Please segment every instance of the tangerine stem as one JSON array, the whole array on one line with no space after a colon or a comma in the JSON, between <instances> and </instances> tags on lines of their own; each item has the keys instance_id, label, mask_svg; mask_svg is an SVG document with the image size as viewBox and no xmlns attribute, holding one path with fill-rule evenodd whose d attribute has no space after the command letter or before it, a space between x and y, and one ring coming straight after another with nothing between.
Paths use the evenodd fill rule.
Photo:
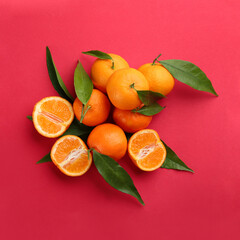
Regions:
<instances>
[{"instance_id":1,"label":"tangerine stem","mask_svg":"<svg viewBox=\"0 0 240 240\"><path fill-rule=\"evenodd\" d=\"M132 88L136 90L135 87L135 83L132 83L130 86L130 88Z\"/></svg>"},{"instance_id":2,"label":"tangerine stem","mask_svg":"<svg viewBox=\"0 0 240 240\"><path fill-rule=\"evenodd\" d=\"M163 54L159 54L154 60L152 64L153 65L155 65L155 62L159 60L157 59Z\"/></svg>"},{"instance_id":3,"label":"tangerine stem","mask_svg":"<svg viewBox=\"0 0 240 240\"><path fill-rule=\"evenodd\" d=\"M112 58L112 66L111 67L114 71L114 66L115 68L114 64L114 60Z\"/></svg>"}]
</instances>

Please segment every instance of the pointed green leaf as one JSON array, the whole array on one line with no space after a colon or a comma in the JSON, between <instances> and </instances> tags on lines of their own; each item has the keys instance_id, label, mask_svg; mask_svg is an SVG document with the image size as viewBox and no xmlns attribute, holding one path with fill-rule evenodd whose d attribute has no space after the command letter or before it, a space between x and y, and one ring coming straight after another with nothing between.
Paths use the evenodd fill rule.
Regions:
<instances>
[{"instance_id":1,"label":"pointed green leaf","mask_svg":"<svg viewBox=\"0 0 240 240\"><path fill-rule=\"evenodd\" d=\"M37 164L48 162L51 162L52 161L50 155L50 153L46 154L48 155L45 155L42 159L37 162Z\"/></svg>"},{"instance_id":2,"label":"pointed green leaf","mask_svg":"<svg viewBox=\"0 0 240 240\"><path fill-rule=\"evenodd\" d=\"M102 176L105 180L108 183L114 188L120 191L130 195L136 198L143 205L145 204L144 203L133 182L131 178L125 170L114 160L108 156L101 154L94 150L93 151L93 157L95 165L98 171Z\"/></svg>"},{"instance_id":3,"label":"pointed green leaf","mask_svg":"<svg viewBox=\"0 0 240 240\"><path fill-rule=\"evenodd\" d=\"M93 84L90 78L84 69L82 65L79 61L75 70L74 75L74 85L76 94L80 101L85 105L86 105L92 93L93 88Z\"/></svg>"},{"instance_id":4,"label":"pointed green leaf","mask_svg":"<svg viewBox=\"0 0 240 240\"><path fill-rule=\"evenodd\" d=\"M27 116L27 119L32 120L32 116Z\"/></svg>"},{"instance_id":5,"label":"pointed green leaf","mask_svg":"<svg viewBox=\"0 0 240 240\"><path fill-rule=\"evenodd\" d=\"M92 51L81 52L84 54L96 57L100 59L106 59L113 60L111 56L108 54L104 52L96 50L90 50Z\"/></svg>"},{"instance_id":6,"label":"pointed green leaf","mask_svg":"<svg viewBox=\"0 0 240 240\"><path fill-rule=\"evenodd\" d=\"M90 50L92 51L83 52L81 53L88 55L96 57L100 59L104 59L111 60L112 62L112 67L110 68L114 69L114 61L112 57L108 54L104 52L96 50Z\"/></svg>"},{"instance_id":7,"label":"pointed green leaf","mask_svg":"<svg viewBox=\"0 0 240 240\"><path fill-rule=\"evenodd\" d=\"M81 123L75 118L69 127L66 131L66 132L63 133L62 136L69 135L73 135L80 136L88 134L92 131L93 128L91 127L89 127Z\"/></svg>"},{"instance_id":8,"label":"pointed green leaf","mask_svg":"<svg viewBox=\"0 0 240 240\"><path fill-rule=\"evenodd\" d=\"M146 90L136 90L138 94L138 96L142 103L146 106L148 106L154 103L160 99L163 98L165 98L165 96L160 93Z\"/></svg>"},{"instance_id":9,"label":"pointed green leaf","mask_svg":"<svg viewBox=\"0 0 240 240\"><path fill-rule=\"evenodd\" d=\"M48 72L49 76L53 86L60 96L64 98L70 102L72 103L74 99L69 92L66 87L55 65L53 61L51 53L48 47L46 47L46 57Z\"/></svg>"},{"instance_id":10,"label":"pointed green leaf","mask_svg":"<svg viewBox=\"0 0 240 240\"><path fill-rule=\"evenodd\" d=\"M166 148L167 154L166 158L161 168L172 169L185 171L194 172L194 171L187 166L176 154L171 148L170 148L161 140Z\"/></svg>"},{"instance_id":11,"label":"pointed green leaf","mask_svg":"<svg viewBox=\"0 0 240 240\"><path fill-rule=\"evenodd\" d=\"M143 108L137 109L132 110L132 112L136 112L146 116L152 116L157 114L165 108L165 107L160 106L157 102L153 103L153 104L146 106L141 107Z\"/></svg>"},{"instance_id":12,"label":"pointed green leaf","mask_svg":"<svg viewBox=\"0 0 240 240\"><path fill-rule=\"evenodd\" d=\"M181 82L190 86L191 87L200 91L203 91L211 93L217 96L218 96L213 87L211 82L203 71L198 67L192 63L187 61L180 60L176 60L172 59L174 60L165 60L159 61L172 75L174 78Z\"/></svg>"}]
</instances>

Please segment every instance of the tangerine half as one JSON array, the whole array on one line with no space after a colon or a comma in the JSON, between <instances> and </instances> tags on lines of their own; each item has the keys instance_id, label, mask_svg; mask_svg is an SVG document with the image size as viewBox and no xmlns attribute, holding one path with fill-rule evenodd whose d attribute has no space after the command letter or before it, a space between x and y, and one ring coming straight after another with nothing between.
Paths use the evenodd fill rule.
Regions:
<instances>
[{"instance_id":1,"label":"tangerine half","mask_svg":"<svg viewBox=\"0 0 240 240\"><path fill-rule=\"evenodd\" d=\"M164 145L160 139L158 134L155 130L149 129L145 129L139 131L132 135L129 141L128 146L128 153L130 158L135 165L139 168L144 171L153 171L161 167L161 166L164 162L166 157L166 149Z\"/></svg>"},{"instance_id":2,"label":"tangerine half","mask_svg":"<svg viewBox=\"0 0 240 240\"><path fill-rule=\"evenodd\" d=\"M54 164L58 167L60 171L69 176L80 176L87 172L90 167L92 162L92 158L91 154L88 154L88 150L86 145L85 144L79 137L72 135L67 135L63 137L62 137L56 141L52 148L51 153L51 158Z\"/></svg>"},{"instance_id":3,"label":"tangerine half","mask_svg":"<svg viewBox=\"0 0 240 240\"><path fill-rule=\"evenodd\" d=\"M42 135L49 138L53 138L58 137L64 133L73 121L74 117L72 106L68 101L60 97L54 96L52 97L48 97L44 98L40 101L35 104L32 115L33 119L33 123L36 130Z\"/></svg>"}]
</instances>

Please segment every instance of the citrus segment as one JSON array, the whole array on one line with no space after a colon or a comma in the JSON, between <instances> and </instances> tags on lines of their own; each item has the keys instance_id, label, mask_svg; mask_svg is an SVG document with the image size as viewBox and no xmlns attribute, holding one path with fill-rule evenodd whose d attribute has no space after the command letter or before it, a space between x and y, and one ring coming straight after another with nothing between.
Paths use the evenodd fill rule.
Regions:
<instances>
[{"instance_id":1,"label":"citrus segment","mask_svg":"<svg viewBox=\"0 0 240 240\"><path fill-rule=\"evenodd\" d=\"M67 135L57 140L53 146L51 152L51 158L54 164L65 174L69 176L79 176L84 174L90 168L92 161L92 157L90 153L88 159L88 150L85 144L79 137L72 135Z\"/></svg>"},{"instance_id":2,"label":"citrus segment","mask_svg":"<svg viewBox=\"0 0 240 240\"><path fill-rule=\"evenodd\" d=\"M166 150L158 135L159 134L155 131L150 129L144 129L133 134L129 141L128 146L128 153L130 157L134 164L142 170L147 171L152 171L158 169L162 165L165 160L166 156Z\"/></svg>"},{"instance_id":3,"label":"citrus segment","mask_svg":"<svg viewBox=\"0 0 240 240\"><path fill-rule=\"evenodd\" d=\"M57 137L63 134L67 129L70 125L73 120L74 116L72 105L66 100L60 97L54 97L56 96L52 97L48 97L44 98L35 105L32 116L33 116L33 122L36 129L40 134L46 137L52 138Z\"/></svg>"}]
</instances>

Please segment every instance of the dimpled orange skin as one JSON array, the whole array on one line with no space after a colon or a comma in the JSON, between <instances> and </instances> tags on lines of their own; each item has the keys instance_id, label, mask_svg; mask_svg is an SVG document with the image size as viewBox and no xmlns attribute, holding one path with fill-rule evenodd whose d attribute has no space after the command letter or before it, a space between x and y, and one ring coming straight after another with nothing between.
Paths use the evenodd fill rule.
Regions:
<instances>
[{"instance_id":1,"label":"dimpled orange skin","mask_svg":"<svg viewBox=\"0 0 240 240\"><path fill-rule=\"evenodd\" d=\"M108 117L110 111L111 105L106 95L104 94L100 91L94 88L91 96L86 106L91 106L91 107L87 112L85 116L84 115L83 124L84 124L88 126L95 126L100 124L106 121ZM75 115L78 120L80 120L82 111L82 107L83 105L80 100L76 98L73 104L73 108Z\"/></svg>"},{"instance_id":2,"label":"dimpled orange skin","mask_svg":"<svg viewBox=\"0 0 240 240\"><path fill-rule=\"evenodd\" d=\"M171 92L175 84L174 78L173 77L166 68L161 65L160 63L156 63L155 65L152 65L152 63L148 63L143 65L137 69L144 74L149 83L149 90L153 91L158 92L166 96L168 94Z\"/></svg>"},{"instance_id":3,"label":"dimpled orange skin","mask_svg":"<svg viewBox=\"0 0 240 240\"><path fill-rule=\"evenodd\" d=\"M136 132L143 129L147 128L150 123L152 119L152 116L147 116L137 113L133 112L129 110L123 110L116 108L115 108L113 112L113 118L116 124L122 128L125 132L132 133Z\"/></svg>"},{"instance_id":4,"label":"dimpled orange skin","mask_svg":"<svg viewBox=\"0 0 240 240\"><path fill-rule=\"evenodd\" d=\"M112 74L109 80L108 79L107 89L107 93L110 100L113 105L117 108L124 110L130 110L134 109L138 107L142 104L135 89L140 90L149 90L149 84L148 82L142 73L137 70L132 68L127 68L129 69L123 69L119 70ZM134 84L134 88L131 87L132 84Z\"/></svg>"},{"instance_id":5,"label":"dimpled orange skin","mask_svg":"<svg viewBox=\"0 0 240 240\"><path fill-rule=\"evenodd\" d=\"M116 71L120 69L127 68L129 68L129 64L121 57L119 55L113 54L108 54L113 58L114 62L114 69L112 69L112 60L101 59L97 59L93 64L91 70L91 76L94 86L103 92L106 93L106 86L110 76Z\"/></svg>"},{"instance_id":6,"label":"dimpled orange skin","mask_svg":"<svg viewBox=\"0 0 240 240\"><path fill-rule=\"evenodd\" d=\"M109 123L106 123L99 125L93 129L88 138L87 141L89 148L92 148L101 153L107 155L117 161L121 159L126 153L127 149L127 140L126 136L124 132L119 126Z\"/></svg>"}]
</instances>

